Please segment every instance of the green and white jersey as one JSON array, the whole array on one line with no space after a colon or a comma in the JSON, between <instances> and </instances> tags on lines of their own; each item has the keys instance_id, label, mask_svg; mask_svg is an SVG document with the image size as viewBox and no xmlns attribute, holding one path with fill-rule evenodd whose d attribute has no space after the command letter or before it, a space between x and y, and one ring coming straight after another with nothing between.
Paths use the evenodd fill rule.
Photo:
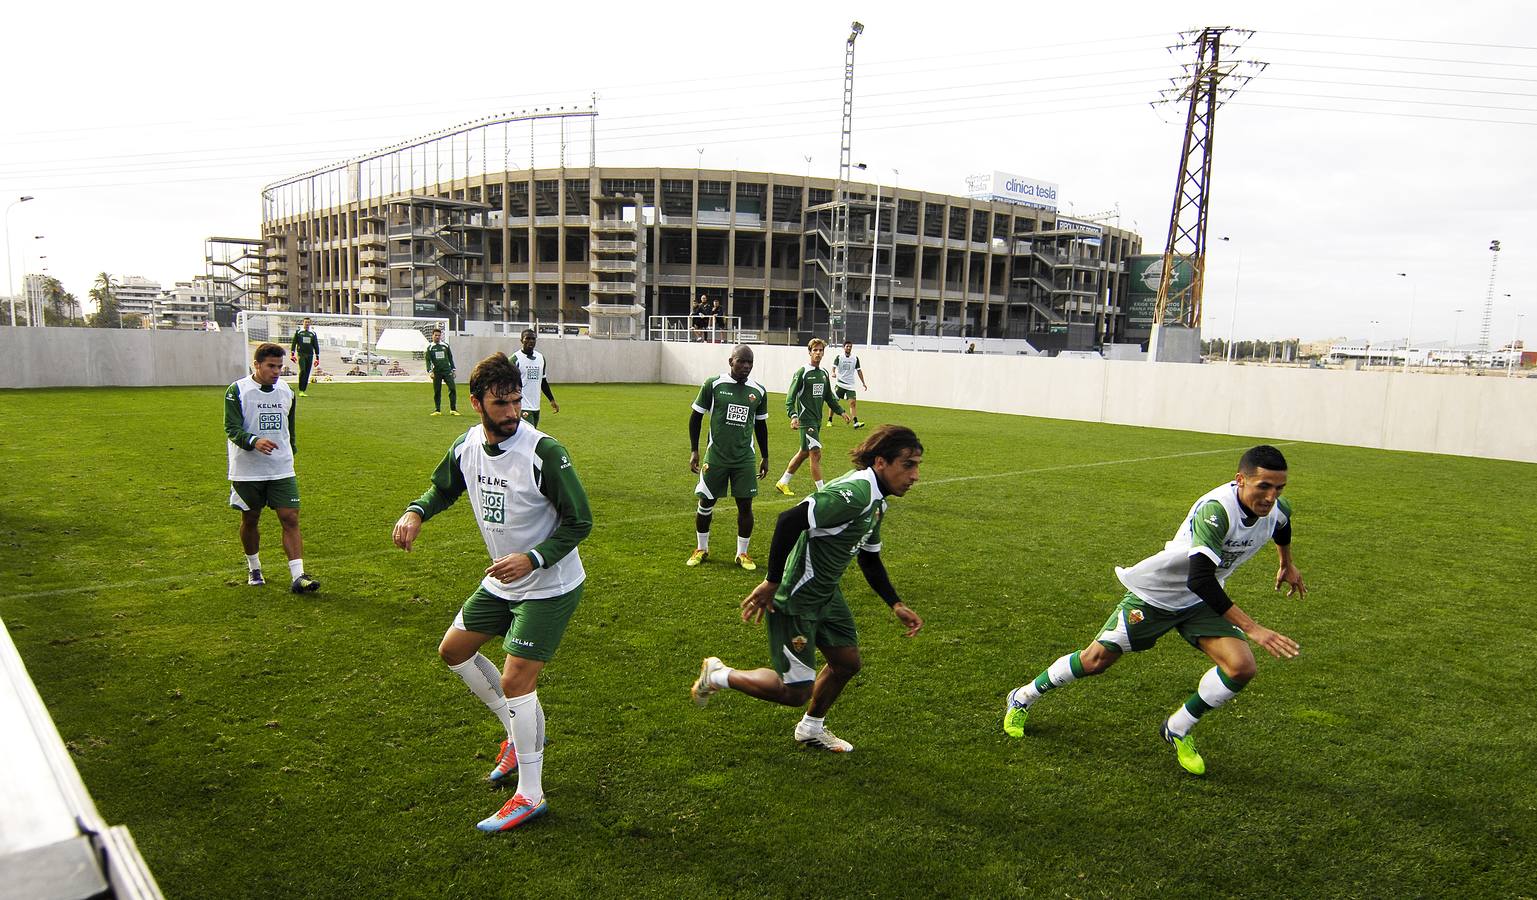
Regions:
<instances>
[{"instance_id":1,"label":"green and white jersey","mask_svg":"<svg viewBox=\"0 0 1537 900\"><path fill-rule=\"evenodd\" d=\"M799 537L786 563L783 580L775 594L775 604L781 611L798 616L816 610L834 597L844 572L860 549L878 553L881 548L881 524L887 505L872 469L852 470L830 482L801 502L809 507L810 528Z\"/></svg>"},{"instance_id":2,"label":"green and white jersey","mask_svg":"<svg viewBox=\"0 0 1537 900\"><path fill-rule=\"evenodd\" d=\"M428 373L446 375L456 368L451 350L445 342L428 343L426 351L426 362Z\"/></svg>"},{"instance_id":3,"label":"green and white jersey","mask_svg":"<svg viewBox=\"0 0 1537 900\"><path fill-rule=\"evenodd\" d=\"M291 340L290 349L291 353L306 357L313 357L317 355L319 346L318 337L314 331L302 328L294 333Z\"/></svg>"},{"instance_id":4,"label":"green and white jersey","mask_svg":"<svg viewBox=\"0 0 1537 900\"><path fill-rule=\"evenodd\" d=\"M249 375L229 386L226 392L224 421L228 450L228 478L233 481L261 481L294 477L294 436L295 398L291 388L280 379L272 386L260 385ZM255 449L255 441L265 438L278 445L271 454L264 454Z\"/></svg>"},{"instance_id":5,"label":"green and white jersey","mask_svg":"<svg viewBox=\"0 0 1537 900\"><path fill-rule=\"evenodd\" d=\"M727 468L738 467L755 467L756 457L753 444L755 423L768 419L767 393L762 385L749 379L738 383L728 373L709 378L704 382L692 406L693 411L709 416L709 436L705 462L712 466Z\"/></svg>"},{"instance_id":6,"label":"green and white jersey","mask_svg":"<svg viewBox=\"0 0 1537 900\"><path fill-rule=\"evenodd\" d=\"M1236 482L1230 482L1208 492L1196 501L1175 535L1160 552L1129 568L1116 567L1116 575L1127 589L1149 604L1168 611L1178 611L1198 605L1203 601L1186 587L1190 558L1198 554L1206 556L1217 565L1216 577L1222 585L1237 567L1255 555L1291 517L1291 503L1281 498L1266 516L1246 518L1238 499Z\"/></svg>"},{"instance_id":7,"label":"green and white jersey","mask_svg":"<svg viewBox=\"0 0 1537 900\"><path fill-rule=\"evenodd\" d=\"M547 365L544 355L536 349L531 357L520 349L513 354L513 360L520 372L522 385L522 410L526 412L539 412L542 393L542 384L547 372Z\"/></svg>"},{"instance_id":8,"label":"green and white jersey","mask_svg":"<svg viewBox=\"0 0 1537 900\"><path fill-rule=\"evenodd\" d=\"M857 356L844 356L840 354L833 359L833 369L837 386L845 390L858 390L858 372L861 367Z\"/></svg>"},{"instance_id":9,"label":"green and white jersey","mask_svg":"<svg viewBox=\"0 0 1537 900\"><path fill-rule=\"evenodd\" d=\"M824 401L836 413L842 414L843 409L830 390L830 380L827 372L819 367L803 366L794 373L787 391L786 404L788 416L805 422L820 423Z\"/></svg>"},{"instance_id":10,"label":"green and white jersey","mask_svg":"<svg viewBox=\"0 0 1537 900\"><path fill-rule=\"evenodd\" d=\"M515 582L501 582L487 575L480 585L492 594L507 600L545 599L565 594L582 584L586 575L576 546L592 529L592 516L585 491L572 466L566 449L557 441L523 421L506 441L487 446L483 425L474 426L456 440L432 476L432 487L410 506L426 520L445 509L466 492L492 561L519 552L530 554L537 565L531 573Z\"/></svg>"}]
</instances>

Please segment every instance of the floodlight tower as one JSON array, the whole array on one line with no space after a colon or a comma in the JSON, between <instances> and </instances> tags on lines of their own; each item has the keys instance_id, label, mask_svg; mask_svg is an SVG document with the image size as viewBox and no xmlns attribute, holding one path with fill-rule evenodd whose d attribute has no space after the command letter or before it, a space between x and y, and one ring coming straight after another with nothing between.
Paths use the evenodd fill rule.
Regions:
<instances>
[{"instance_id":1,"label":"floodlight tower","mask_svg":"<svg viewBox=\"0 0 1537 900\"><path fill-rule=\"evenodd\" d=\"M1501 247L1500 240L1491 240L1489 247L1491 254L1491 264L1483 317L1480 333L1479 346L1481 362L1481 368L1487 368L1489 359L1495 290L1498 256Z\"/></svg>"},{"instance_id":2,"label":"floodlight tower","mask_svg":"<svg viewBox=\"0 0 1537 900\"><path fill-rule=\"evenodd\" d=\"M865 29L861 22L853 21L845 45L845 74L843 96L840 147L840 163L833 228L832 264L834 302L830 314L831 336L835 344L841 343L846 325L848 269L849 182L851 166L852 111L855 57L855 42Z\"/></svg>"}]
</instances>

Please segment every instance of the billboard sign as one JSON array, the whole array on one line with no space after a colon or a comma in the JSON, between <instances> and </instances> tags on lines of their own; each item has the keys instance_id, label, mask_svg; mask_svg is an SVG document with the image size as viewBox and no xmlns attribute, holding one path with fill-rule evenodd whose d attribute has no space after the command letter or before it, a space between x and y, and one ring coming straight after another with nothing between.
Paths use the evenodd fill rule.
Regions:
<instances>
[{"instance_id":1,"label":"billboard sign","mask_svg":"<svg viewBox=\"0 0 1537 900\"><path fill-rule=\"evenodd\" d=\"M1061 230L1078 232L1085 236L1079 240L1089 246L1098 246L1102 245L1103 227L1097 223L1087 222L1059 216L1056 227Z\"/></svg>"},{"instance_id":2,"label":"billboard sign","mask_svg":"<svg viewBox=\"0 0 1537 900\"><path fill-rule=\"evenodd\" d=\"M1156 308L1158 290L1163 268L1163 254L1149 254L1128 257L1126 263L1129 279L1126 308L1126 325L1134 329L1151 329ZM1176 257L1170 287L1171 296L1189 288L1194 278L1189 260ZM1184 303L1172 300L1166 311L1164 324L1177 324L1182 320Z\"/></svg>"},{"instance_id":3,"label":"billboard sign","mask_svg":"<svg viewBox=\"0 0 1537 900\"><path fill-rule=\"evenodd\" d=\"M1057 209L1058 186L1054 183L995 170L991 172L967 176L967 194L970 198L1005 202L1053 211Z\"/></svg>"}]
</instances>

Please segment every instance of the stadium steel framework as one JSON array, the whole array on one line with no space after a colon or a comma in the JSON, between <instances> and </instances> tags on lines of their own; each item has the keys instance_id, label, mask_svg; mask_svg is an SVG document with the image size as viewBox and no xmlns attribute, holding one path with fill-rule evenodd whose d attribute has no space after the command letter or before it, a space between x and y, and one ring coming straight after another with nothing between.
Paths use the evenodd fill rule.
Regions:
<instances>
[{"instance_id":1,"label":"stadium steel framework","mask_svg":"<svg viewBox=\"0 0 1537 900\"><path fill-rule=\"evenodd\" d=\"M877 221L874 185L848 184L848 227L836 228L838 181L784 174L689 168L598 167L565 167L567 113L551 113L544 119L494 118L290 179L263 190L264 297L269 308L326 313L388 312L394 315L447 315L455 322L540 322L566 329L588 323L590 305L631 305L648 315L686 315L693 299L705 294L766 341L793 341L832 332L834 251L846 252L848 334L862 340L873 287L876 344L896 334L1028 339L1040 349L1085 348L1122 337L1125 258L1141 251L1141 237L1107 225L1098 239L1059 223L1057 212L993 200L884 187ZM533 169L534 130L560 127L561 166ZM513 165L511 127L528 127L530 168Z\"/></svg>"}]
</instances>

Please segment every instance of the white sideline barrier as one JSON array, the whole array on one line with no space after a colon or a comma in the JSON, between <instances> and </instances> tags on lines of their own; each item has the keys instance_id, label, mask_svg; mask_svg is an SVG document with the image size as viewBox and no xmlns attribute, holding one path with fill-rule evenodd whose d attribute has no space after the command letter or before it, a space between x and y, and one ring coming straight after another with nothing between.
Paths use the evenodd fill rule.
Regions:
<instances>
[{"instance_id":1,"label":"white sideline barrier","mask_svg":"<svg viewBox=\"0 0 1537 900\"><path fill-rule=\"evenodd\" d=\"M244 336L232 330L217 332L129 330L82 328L39 328L0 326L0 388L27 388L81 386L228 385L248 371Z\"/></svg>"},{"instance_id":2,"label":"white sideline barrier","mask_svg":"<svg viewBox=\"0 0 1537 900\"><path fill-rule=\"evenodd\" d=\"M108 825L99 814L19 656L4 623L0 622L0 775L0 897L105 898L158 898L162 896L126 828Z\"/></svg>"},{"instance_id":3,"label":"white sideline barrier","mask_svg":"<svg viewBox=\"0 0 1537 900\"><path fill-rule=\"evenodd\" d=\"M917 353L884 348L855 348L871 388L860 397L876 401L1106 423L1535 462L1537 458L1537 379L1377 372L1027 357ZM730 347L666 342L661 347L660 381L692 385L725 371ZM783 393L791 373L808 359L802 347L756 346L754 377L770 391Z\"/></svg>"}]
</instances>

